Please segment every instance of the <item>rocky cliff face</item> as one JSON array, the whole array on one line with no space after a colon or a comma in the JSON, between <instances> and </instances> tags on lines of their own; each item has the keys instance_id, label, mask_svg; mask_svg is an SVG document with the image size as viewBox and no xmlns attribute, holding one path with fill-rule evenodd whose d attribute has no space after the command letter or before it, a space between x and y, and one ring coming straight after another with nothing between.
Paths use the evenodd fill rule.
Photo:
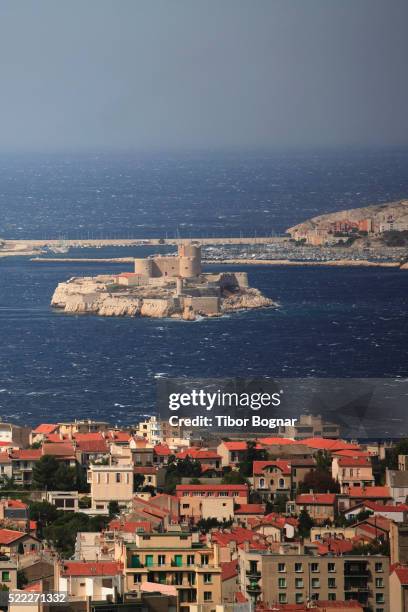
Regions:
<instances>
[{"instance_id":1,"label":"rocky cliff face","mask_svg":"<svg viewBox=\"0 0 408 612\"><path fill-rule=\"evenodd\" d=\"M246 290L223 299L221 307L223 312L229 312L233 311L257 308L264 308L276 306L278 305L270 299L266 297L256 288L247 288Z\"/></svg>"}]
</instances>

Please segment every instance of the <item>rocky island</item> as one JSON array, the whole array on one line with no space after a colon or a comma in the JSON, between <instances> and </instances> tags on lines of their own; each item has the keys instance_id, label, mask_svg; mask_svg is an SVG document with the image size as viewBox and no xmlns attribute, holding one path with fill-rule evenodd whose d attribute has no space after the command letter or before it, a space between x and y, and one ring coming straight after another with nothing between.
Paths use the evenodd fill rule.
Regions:
<instances>
[{"instance_id":1,"label":"rocky island","mask_svg":"<svg viewBox=\"0 0 408 612\"><path fill-rule=\"evenodd\" d=\"M51 305L68 313L91 313L103 316L139 316L160 318L169 317L191 321L201 317L217 317L235 311L257 308L276 307L276 303L262 294L258 289L249 287L246 272L203 273L201 266L201 247L191 243L179 245L177 255L158 256L134 260L134 271L113 275L99 275L95 277L74 277L58 285L51 300Z\"/></svg>"}]
</instances>

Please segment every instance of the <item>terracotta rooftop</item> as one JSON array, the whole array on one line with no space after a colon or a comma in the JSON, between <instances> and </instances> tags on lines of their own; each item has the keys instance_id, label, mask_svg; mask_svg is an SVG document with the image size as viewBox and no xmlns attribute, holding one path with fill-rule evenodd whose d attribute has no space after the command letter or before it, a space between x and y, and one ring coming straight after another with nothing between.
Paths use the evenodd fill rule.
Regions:
<instances>
[{"instance_id":1,"label":"terracotta rooftop","mask_svg":"<svg viewBox=\"0 0 408 612\"><path fill-rule=\"evenodd\" d=\"M317 504L334 505L336 498L336 494L326 493L325 494L321 493L313 493L311 494L301 494L296 497L296 504L302 505L303 504Z\"/></svg>"},{"instance_id":2,"label":"terracotta rooftop","mask_svg":"<svg viewBox=\"0 0 408 612\"><path fill-rule=\"evenodd\" d=\"M113 576L122 573L122 565L118 562L101 561L97 562L64 561L61 565L61 576Z\"/></svg>"}]
</instances>

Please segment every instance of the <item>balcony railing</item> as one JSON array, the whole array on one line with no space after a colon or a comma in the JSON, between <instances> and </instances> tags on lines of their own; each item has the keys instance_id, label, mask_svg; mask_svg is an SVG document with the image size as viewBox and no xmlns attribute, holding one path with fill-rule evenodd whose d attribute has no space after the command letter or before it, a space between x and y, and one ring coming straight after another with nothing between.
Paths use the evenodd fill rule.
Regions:
<instances>
[{"instance_id":1,"label":"balcony railing","mask_svg":"<svg viewBox=\"0 0 408 612\"><path fill-rule=\"evenodd\" d=\"M246 576L251 579L255 579L256 580L261 578L261 573L259 570L255 569L246 570Z\"/></svg>"}]
</instances>

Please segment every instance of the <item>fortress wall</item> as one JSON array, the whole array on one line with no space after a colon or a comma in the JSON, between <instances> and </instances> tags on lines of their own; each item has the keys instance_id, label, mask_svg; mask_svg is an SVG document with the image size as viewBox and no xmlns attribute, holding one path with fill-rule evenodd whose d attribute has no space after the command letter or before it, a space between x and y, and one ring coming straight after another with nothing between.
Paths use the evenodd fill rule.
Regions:
<instances>
[{"instance_id":1,"label":"fortress wall","mask_svg":"<svg viewBox=\"0 0 408 612\"><path fill-rule=\"evenodd\" d=\"M156 277L160 276L175 277L179 275L180 263L178 257L158 257L153 259L153 276Z\"/></svg>"},{"instance_id":2,"label":"fortress wall","mask_svg":"<svg viewBox=\"0 0 408 612\"><path fill-rule=\"evenodd\" d=\"M188 278L198 276L201 272L201 264L200 260L195 257L186 257L184 256L179 258L180 265L179 266L179 274L184 278Z\"/></svg>"},{"instance_id":3,"label":"fortress wall","mask_svg":"<svg viewBox=\"0 0 408 612\"><path fill-rule=\"evenodd\" d=\"M148 278L153 275L153 263L152 259L144 258L138 258L134 260L134 272Z\"/></svg>"},{"instance_id":4,"label":"fortress wall","mask_svg":"<svg viewBox=\"0 0 408 612\"><path fill-rule=\"evenodd\" d=\"M224 273L220 275L220 285L223 289L223 287L249 287L248 281L248 277L246 272L235 272L233 273Z\"/></svg>"},{"instance_id":5,"label":"fortress wall","mask_svg":"<svg viewBox=\"0 0 408 612\"><path fill-rule=\"evenodd\" d=\"M184 297L183 301L185 306L190 306L195 311L207 315L218 314L220 311L220 301L218 297L214 296L209 296L205 297Z\"/></svg>"}]
</instances>

